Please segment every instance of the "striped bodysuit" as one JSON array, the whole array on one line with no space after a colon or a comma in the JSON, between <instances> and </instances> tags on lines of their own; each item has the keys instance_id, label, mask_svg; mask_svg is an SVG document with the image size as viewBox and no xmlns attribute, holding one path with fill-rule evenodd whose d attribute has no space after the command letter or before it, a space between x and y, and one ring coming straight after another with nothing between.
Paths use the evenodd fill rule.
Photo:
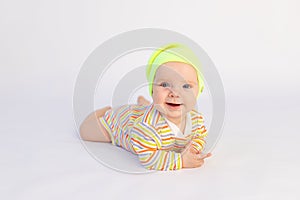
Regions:
<instances>
[{"instance_id":1,"label":"striped bodysuit","mask_svg":"<svg viewBox=\"0 0 300 200\"><path fill-rule=\"evenodd\" d=\"M111 136L112 144L119 146L135 154L137 154L142 165L146 168L152 170L174 170L182 168L182 163L181 152L192 139L192 144L195 149L199 151L203 150L205 142L204 139L207 133L205 126L203 124L203 117L197 112L193 110L190 113L192 124L191 133L182 138L176 137L172 132L166 120L152 104L148 106L130 105L122 106L116 109L108 110L103 117L99 118L101 123Z\"/></svg>"}]
</instances>

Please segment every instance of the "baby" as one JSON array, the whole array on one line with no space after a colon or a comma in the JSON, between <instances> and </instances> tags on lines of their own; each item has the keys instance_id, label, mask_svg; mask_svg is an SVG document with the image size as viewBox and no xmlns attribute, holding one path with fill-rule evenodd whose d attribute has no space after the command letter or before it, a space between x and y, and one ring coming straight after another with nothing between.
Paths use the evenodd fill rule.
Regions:
<instances>
[{"instance_id":1,"label":"baby","mask_svg":"<svg viewBox=\"0 0 300 200\"><path fill-rule=\"evenodd\" d=\"M146 168L152 170L177 170L183 168L190 168L199 167L204 164L204 159L211 156L211 153L205 154L201 153L204 148L207 131L203 123L203 117L194 109L197 102L197 98L203 90L204 85L199 70L200 62L192 51L186 46L179 44L170 44L155 51L150 58L147 66L146 73L149 84L149 91L154 103L151 103L143 97L138 97L138 105L126 105L112 109L108 107L103 108L92 113L84 120L80 127L81 139L91 141L110 142L131 152L137 154L142 165Z\"/></svg>"}]
</instances>

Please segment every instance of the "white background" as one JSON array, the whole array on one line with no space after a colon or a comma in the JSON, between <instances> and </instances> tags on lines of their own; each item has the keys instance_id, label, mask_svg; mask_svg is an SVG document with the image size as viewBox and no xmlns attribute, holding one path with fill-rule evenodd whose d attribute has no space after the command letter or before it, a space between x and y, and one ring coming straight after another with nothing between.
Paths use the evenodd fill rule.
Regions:
<instances>
[{"instance_id":1,"label":"white background","mask_svg":"<svg viewBox=\"0 0 300 200\"><path fill-rule=\"evenodd\" d=\"M300 166L299 157L299 130L300 98L299 63L300 43L299 34L300 4L297 0L209 1L164 1L160 0L144 1L99 1L93 0L79 1L61 0L43 1L39 0L15 1L0 1L0 134L0 199L123 199L127 196L131 199L181 199L185 198L202 199L299 199ZM77 75L83 62L98 45L117 34L134 29L147 27L168 29L184 34L198 43L207 53L214 62L222 77L226 94L227 116L222 137L213 153L213 157L208 159L204 167L197 169L139 175L126 174L114 171L102 165L90 156L77 138L77 130L74 123L72 111L72 94Z\"/></svg>"}]
</instances>

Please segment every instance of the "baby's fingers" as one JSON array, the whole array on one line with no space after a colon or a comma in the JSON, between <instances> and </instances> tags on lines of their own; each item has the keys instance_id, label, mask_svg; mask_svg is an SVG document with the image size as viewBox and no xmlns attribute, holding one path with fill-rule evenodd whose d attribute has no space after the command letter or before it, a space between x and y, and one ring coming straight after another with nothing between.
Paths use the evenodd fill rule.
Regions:
<instances>
[{"instance_id":1,"label":"baby's fingers","mask_svg":"<svg viewBox=\"0 0 300 200\"><path fill-rule=\"evenodd\" d=\"M201 160L208 158L209 156L210 158L212 154L210 153L209 153L202 155L200 153L199 159L203 159Z\"/></svg>"}]
</instances>

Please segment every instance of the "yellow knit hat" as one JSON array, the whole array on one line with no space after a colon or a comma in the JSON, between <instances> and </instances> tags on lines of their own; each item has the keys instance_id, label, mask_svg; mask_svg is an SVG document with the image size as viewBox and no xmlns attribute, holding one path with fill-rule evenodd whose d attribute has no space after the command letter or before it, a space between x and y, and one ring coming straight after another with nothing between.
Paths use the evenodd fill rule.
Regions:
<instances>
[{"instance_id":1,"label":"yellow knit hat","mask_svg":"<svg viewBox=\"0 0 300 200\"><path fill-rule=\"evenodd\" d=\"M156 50L152 55L149 60L146 69L146 73L147 79L149 83L149 92L152 97L153 83L157 69L163 64L169 62L180 62L188 64L192 66L193 66L197 73L198 85L199 87L198 98L204 87L204 83L199 69L200 69L201 64L199 60L196 55L195 55L191 49L181 44L176 43L172 43L165 46Z\"/></svg>"}]
</instances>

